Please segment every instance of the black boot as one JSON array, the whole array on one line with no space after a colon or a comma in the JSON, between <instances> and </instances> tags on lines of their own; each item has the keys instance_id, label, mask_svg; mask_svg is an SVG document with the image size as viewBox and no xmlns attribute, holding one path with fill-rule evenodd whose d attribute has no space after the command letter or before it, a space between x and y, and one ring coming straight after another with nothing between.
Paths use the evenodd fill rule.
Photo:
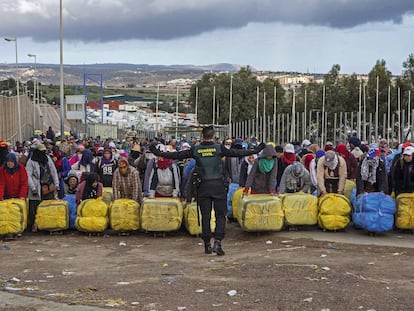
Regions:
<instances>
[{"instance_id":1,"label":"black boot","mask_svg":"<svg viewBox=\"0 0 414 311\"><path fill-rule=\"evenodd\" d=\"M221 244L221 240L216 240L215 239L214 244L212 251L218 255L218 256L222 256L226 254L225 253L222 248Z\"/></svg>"},{"instance_id":2,"label":"black boot","mask_svg":"<svg viewBox=\"0 0 414 311\"><path fill-rule=\"evenodd\" d=\"M208 242L204 242L205 252L205 254L212 254L213 249L212 248L211 244L208 240Z\"/></svg>"}]
</instances>

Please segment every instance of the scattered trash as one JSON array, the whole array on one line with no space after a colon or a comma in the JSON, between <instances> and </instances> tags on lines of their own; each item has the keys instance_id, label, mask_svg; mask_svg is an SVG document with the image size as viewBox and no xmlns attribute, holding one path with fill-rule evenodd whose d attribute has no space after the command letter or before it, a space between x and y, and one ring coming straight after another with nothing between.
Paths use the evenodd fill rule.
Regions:
<instances>
[{"instance_id":1,"label":"scattered trash","mask_svg":"<svg viewBox=\"0 0 414 311\"><path fill-rule=\"evenodd\" d=\"M131 302L131 305L139 305L141 303L137 302Z\"/></svg>"},{"instance_id":2,"label":"scattered trash","mask_svg":"<svg viewBox=\"0 0 414 311\"><path fill-rule=\"evenodd\" d=\"M396 253L391 254L394 256L397 256L401 254L401 253L396 252Z\"/></svg>"},{"instance_id":3,"label":"scattered trash","mask_svg":"<svg viewBox=\"0 0 414 311\"><path fill-rule=\"evenodd\" d=\"M5 286L4 285L3 290L8 291L18 291L22 290L21 288L17 288L9 286Z\"/></svg>"},{"instance_id":4,"label":"scattered trash","mask_svg":"<svg viewBox=\"0 0 414 311\"><path fill-rule=\"evenodd\" d=\"M70 275L73 275L75 272L63 270L62 273L62 275L66 276Z\"/></svg>"},{"instance_id":5,"label":"scattered trash","mask_svg":"<svg viewBox=\"0 0 414 311\"><path fill-rule=\"evenodd\" d=\"M34 251L38 253L42 252L42 250L38 249L37 249Z\"/></svg>"},{"instance_id":6,"label":"scattered trash","mask_svg":"<svg viewBox=\"0 0 414 311\"><path fill-rule=\"evenodd\" d=\"M284 244L293 242L293 240L285 240L280 242Z\"/></svg>"},{"instance_id":7,"label":"scattered trash","mask_svg":"<svg viewBox=\"0 0 414 311\"><path fill-rule=\"evenodd\" d=\"M177 310L179 311L183 311L188 309L184 306L177 306Z\"/></svg>"},{"instance_id":8,"label":"scattered trash","mask_svg":"<svg viewBox=\"0 0 414 311\"><path fill-rule=\"evenodd\" d=\"M328 267L322 267L321 269L325 271L329 271L332 270Z\"/></svg>"},{"instance_id":9,"label":"scattered trash","mask_svg":"<svg viewBox=\"0 0 414 311\"><path fill-rule=\"evenodd\" d=\"M369 262L368 265L374 265L376 263L372 262Z\"/></svg>"},{"instance_id":10,"label":"scattered trash","mask_svg":"<svg viewBox=\"0 0 414 311\"><path fill-rule=\"evenodd\" d=\"M268 245L272 244L272 241L271 240L267 240L266 243Z\"/></svg>"},{"instance_id":11,"label":"scattered trash","mask_svg":"<svg viewBox=\"0 0 414 311\"><path fill-rule=\"evenodd\" d=\"M236 295L237 293L237 291L235 290L231 290L227 292L227 295L231 297Z\"/></svg>"},{"instance_id":12,"label":"scattered trash","mask_svg":"<svg viewBox=\"0 0 414 311\"><path fill-rule=\"evenodd\" d=\"M2 245L1 250L10 250L11 249L10 246L6 245Z\"/></svg>"},{"instance_id":13,"label":"scattered trash","mask_svg":"<svg viewBox=\"0 0 414 311\"><path fill-rule=\"evenodd\" d=\"M22 281L21 280L15 277L12 278L8 281L12 282L16 282L15 283Z\"/></svg>"},{"instance_id":14,"label":"scattered trash","mask_svg":"<svg viewBox=\"0 0 414 311\"><path fill-rule=\"evenodd\" d=\"M28 273L32 270L28 269L26 269L22 271L24 272L22 273Z\"/></svg>"},{"instance_id":15,"label":"scattered trash","mask_svg":"<svg viewBox=\"0 0 414 311\"><path fill-rule=\"evenodd\" d=\"M39 257L38 256L37 261L43 261L46 259L43 257Z\"/></svg>"},{"instance_id":16,"label":"scattered trash","mask_svg":"<svg viewBox=\"0 0 414 311\"><path fill-rule=\"evenodd\" d=\"M119 241L119 246L127 246L127 243L123 241L121 241L120 243Z\"/></svg>"},{"instance_id":17,"label":"scattered trash","mask_svg":"<svg viewBox=\"0 0 414 311\"><path fill-rule=\"evenodd\" d=\"M212 304L213 307L218 307L222 306L222 303L218 303L216 304Z\"/></svg>"},{"instance_id":18,"label":"scattered trash","mask_svg":"<svg viewBox=\"0 0 414 311\"><path fill-rule=\"evenodd\" d=\"M176 282L176 278L174 277L167 277L162 280L168 284L171 284L175 282Z\"/></svg>"},{"instance_id":19,"label":"scattered trash","mask_svg":"<svg viewBox=\"0 0 414 311\"><path fill-rule=\"evenodd\" d=\"M321 311L332 311L328 308L323 308L325 309L321 309Z\"/></svg>"},{"instance_id":20,"label":"scattered trash","mask_svg":"<svg viewBox=\"0 0 414 311\"><path fill-rule=\"evenodd\" d=\"M288 250L303 249L307 247L304 246L292 247L288 246L284 248L274 249L268 249L266 250L270 252L273 251L281 251Z\"/></svg>"},{"instance_id":21,"label":"scattered trash","mask_svg":"<svg viewBox=\"0 0 414 311\"><path fill-rule=\"evenodd\" d=\"M327 254L321 254L320 257L325 258L323 257L327 257Z\"/></svg>"},{"instance_id":22,"label":"scattered trash","mask_svg":"<svg viewBox=\"0 0 414 311\"><path fill-rule=\"evenodd\" d=\"M105 306L112 307L117 307L120 305L118 303L114 303L110 302L111 303L106 303Z\"/></svg>"},{"instance_id":23,"label":"scattered trash","mask_svg":"<svg viewBox=\"0 0 414 311\"><path fill-rule=\"evenodd\" d=\"M165 268L169 266L168 263L164 263L162 266Z\"/></svg>"},{"instance_id":24,"label":"scattered trash","mask_svg":"<svg viewBox=\"0 0 414 311\"><path fill-rule=\"evenodd\" d=\"M328 245L327 245L329 249L336 249L336 246L332 243L328 243Z\"/></svg>"},{"instance_id":25,"label":"scattered trash","mask_svg":"<svg viewBox=\"0 0 414 311\"><path fill-rule=\"evenodd\" d=\"M202 293L206 290L202 289L196 289L195 292L198 293Z\"/></svg>"},{"instance_id":26,"label":"scattered trash","mask_svg":"<svg viewBox=\"0 0 414 311\"><path fill-rule=\"evenodd\" d=\"M128 285L131 283L129 282L121 281L116 283L118 285Z\"/></svg>"},{"instance_id":27,"label":"scattered trash","mask_svg":"<svg viewBox=\"0 0 414 311\"><path fill-rule=\"evenodd\" d=\"M311 297L303 299L304 302L312 302L313 301L313 297Z\"/></svg>"}]
</instances>

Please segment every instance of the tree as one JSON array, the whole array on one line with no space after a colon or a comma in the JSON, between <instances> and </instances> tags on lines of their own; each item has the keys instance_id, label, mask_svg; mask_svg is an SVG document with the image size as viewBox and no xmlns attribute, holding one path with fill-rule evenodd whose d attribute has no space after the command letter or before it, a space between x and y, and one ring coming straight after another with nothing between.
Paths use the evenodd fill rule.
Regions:
<instances>
[{"instance_id":1,"label":"tree","mask_svg":"<svg viewBox=\"0 0 414 311\"><path fill-rule=\"evenodd\" d=\"M404 79L408 81L410 84L411 89L413 88L414 84L414 54L410 54L407 60L403 62L403 67L405 70L404 72L403 70L403 75Z\"/></svg>"}]
</instances>

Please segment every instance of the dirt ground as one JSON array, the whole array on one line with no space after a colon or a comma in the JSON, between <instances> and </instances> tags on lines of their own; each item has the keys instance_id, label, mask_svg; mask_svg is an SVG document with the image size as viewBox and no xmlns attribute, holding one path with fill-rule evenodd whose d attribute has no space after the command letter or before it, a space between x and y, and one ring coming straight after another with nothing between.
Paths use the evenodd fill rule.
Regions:
<instances>
[{"instance_id":1,"label":"dirt ground","mask_svg":"<svg viewBox=\"0 0 414 311\"><path fill-rule=\"evenodd\" d=\"M204 255L200 238L190 236L184 231L155 237L148 233L138 232L128 236L119 236L113 232L100 236L88 236L82 233L69 231L62 235L50 235L46 233L26 234L16 240L0 242L0 280L2 290L21 295L74 305L86 305L125 310L339 310L414 310L414 249L408 248L348 244L328 241L337 233L326 232L326 242L309 239L288 239L278 232L258 234L243 232L235 222L227 225L227 235L223 245L226 256ZM0 308L0 310L35 310L28 308ZM380 235L371 239L382 239Z\"/></svg>"}]
</instances>

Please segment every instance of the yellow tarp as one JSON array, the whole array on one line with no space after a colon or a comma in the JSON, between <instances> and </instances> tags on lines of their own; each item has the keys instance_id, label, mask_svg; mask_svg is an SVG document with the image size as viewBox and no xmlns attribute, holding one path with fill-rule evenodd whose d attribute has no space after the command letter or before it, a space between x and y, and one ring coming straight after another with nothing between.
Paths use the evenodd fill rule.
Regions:
<instances>
[{"instance_id":1,"label":"yellow tarp","mask_svg":"<svg viewBox=\"0 0 414 311\"><path fill-rule=\"evenodd\" d=\"M197 204L194 202L190 204L184 209L184 220L185 226L188 232L192 235L200 235L202 232L201 222L202 218L201 213L201 211L199 215L200 219L200 225L198 225ZM215 230L216 221L214 209L213 209L211 213L211 217L210 224L211 232L214 232Z\"/></svg>"},{"instance_id":2,"label":"yellow tarp","mask_svg":"<svg viewBox=\"0 0 414 311\"><path fill-rule=\"evenodd\" d=\"M139 203L133 200L129 199L118 199L111 203L109 210L109 218L110 226L113 230L122 231L129 231L138 230L140 227L140 218Z\"/></svg>"},{"instance_id":3,"label":"yellow tarp","mask_svg":"<svg viewBox=\"0 0 414 311\"><path fill-rule=\"evenodd\" d=\"M279 231L283 228L284 222L284 214L282 208L282 204L279 198L266 194L254 194L252 195L245 196L239 201L239 205L237 209L237 219L241 227L245 231L250 231L254 232L263 231Z\"/></svg>"},{"instance_id":4,"label":"yellow tarp","mask_svg":"<svg viewBox=\"0 0 414 311\"><path fill-rule=\"evenodd\" d=\"M299 193L284 194L282 198L282 206L285 216L285 220L288 225L313 225L317 224L318 208L318 198L313 195L299 192Z\"/></svg>"},{"instance_id":5,"label":"yellow tarp","mask_svg":"<svg viewBox=\"0 0 414 311\"><path fill-rule=\"evenodd\" d=\"M346 179L344 190L344 195L350 200L353 189L357 188L356 187L356 185L355 181L348 179Z\"/></svg>"},{"instance_id":6,"label":"yellow tarp","mask_svg":"<svg viewBox=\"0 0 414 311\"><path fill-rule=\"evenodd\" d=\"M349 199L345 196L340 194L328 193L319 199L319 207L318 224L321 228L329 230L338 230L343 229L347 226L350 221L350 217L351 207Z\"/></svg>"},{"instance_id":7,"label":"yellow tarp","mask_svg":"<svg viewBox=\"0 0 414 311\"><path fill-rule=\"evenodd\" d=\"M77 216L80 217L107 217L108 212L108 208L107 204L103 201L101 197L100 198L94 199L90 199L82 201L78 206L77 211Z\"/></svg>"},{"instance_id":8,"label":"yellow tarp","mask_svg":"<svg viewBox=\"0 0 414 311\"><path fill-rule=\"evenodd\" d=\"M244 188L245 187L241 188L240 188L235 191L232 200L232 211L233 217L237 219L237 217L238 211L237 211L239 204L239 202L243 194Z\"/></svg>"},{"instance_id":9,"label":"yellow tarp","mask_svg":"<svg viewBox=\"0 0 414 311\"><path fill-rule=\"evenodd\" d=\"M111 187L103 187L102 200L109 206L112 201L113 197L113 188Z\"/></svg>"},{"instance_id":10,"label":"yellow tarp","mask_svg":"<svg viewBox=\"0 0 414 311\"><path fill-rule=\"evenodd\" d=\"M397 196L396 200L397 206L397 210L395 222L396 227L400 229L414 229L414 193L402 193Z\"/></svg>"},{"instance_id":11,"label":"yellow tarp","mask_svg":"<svg viewBox=\"0 0 414 311\"><path fill-rule=\"evenodd\" d=\"M159 198L151 199L145 198L143 204L141 211L141 228L147 231L162 232L174 231L178 230L181 226L183 217L183 208L181 203L178 199L170 198Z\"/></svg>"},{"instance_id":12,"label":"yellow tarp","mask_svg":"<svg viewBox=\"0 0 414 311\"><path fill-rule=\"evenodd\" d=\"M38 205L35 220L36 225L39 230L51 230L49 231L58 230L65 230L69 228L69 211L68 202L63 200L44 200Z\"/></svg>"},{"instance_id":13,"label":"yellow tarp","mask_svg":"<svg viewBox=\"0 0 414 311\"><path fill-rule=\"evenodd\" d=\"M77 209L77 216L75 224L75 228L80 231L89 232L101 232L107 229L109 224L108 215L108 207L106 203L100 197L96 199L90 199L82 201L79 205Z\"/></svg>"},{"instance_id":14,"label":"yellow tarp","mask_svg":"<svg viewBox=\"0 0 414 311\"><path fill-rule=\"evenodd\" d=\"M11 234L17 234L23 232L27 226L27 206L25 200L17 199L8 199L0 202L0 235Z\"/></svg>"},{"instance_id":15,"label":"yellow tarp","mask_svg":"<svg viewBox=\"0 0 414 311\"><path fill-rule=\"evenodd\" d=\"M94 232L102 232L108 228L108 218L106 217L76 217L75 227L78 231L89 232L93 233Z\"/></svg>"}]
</instances>

